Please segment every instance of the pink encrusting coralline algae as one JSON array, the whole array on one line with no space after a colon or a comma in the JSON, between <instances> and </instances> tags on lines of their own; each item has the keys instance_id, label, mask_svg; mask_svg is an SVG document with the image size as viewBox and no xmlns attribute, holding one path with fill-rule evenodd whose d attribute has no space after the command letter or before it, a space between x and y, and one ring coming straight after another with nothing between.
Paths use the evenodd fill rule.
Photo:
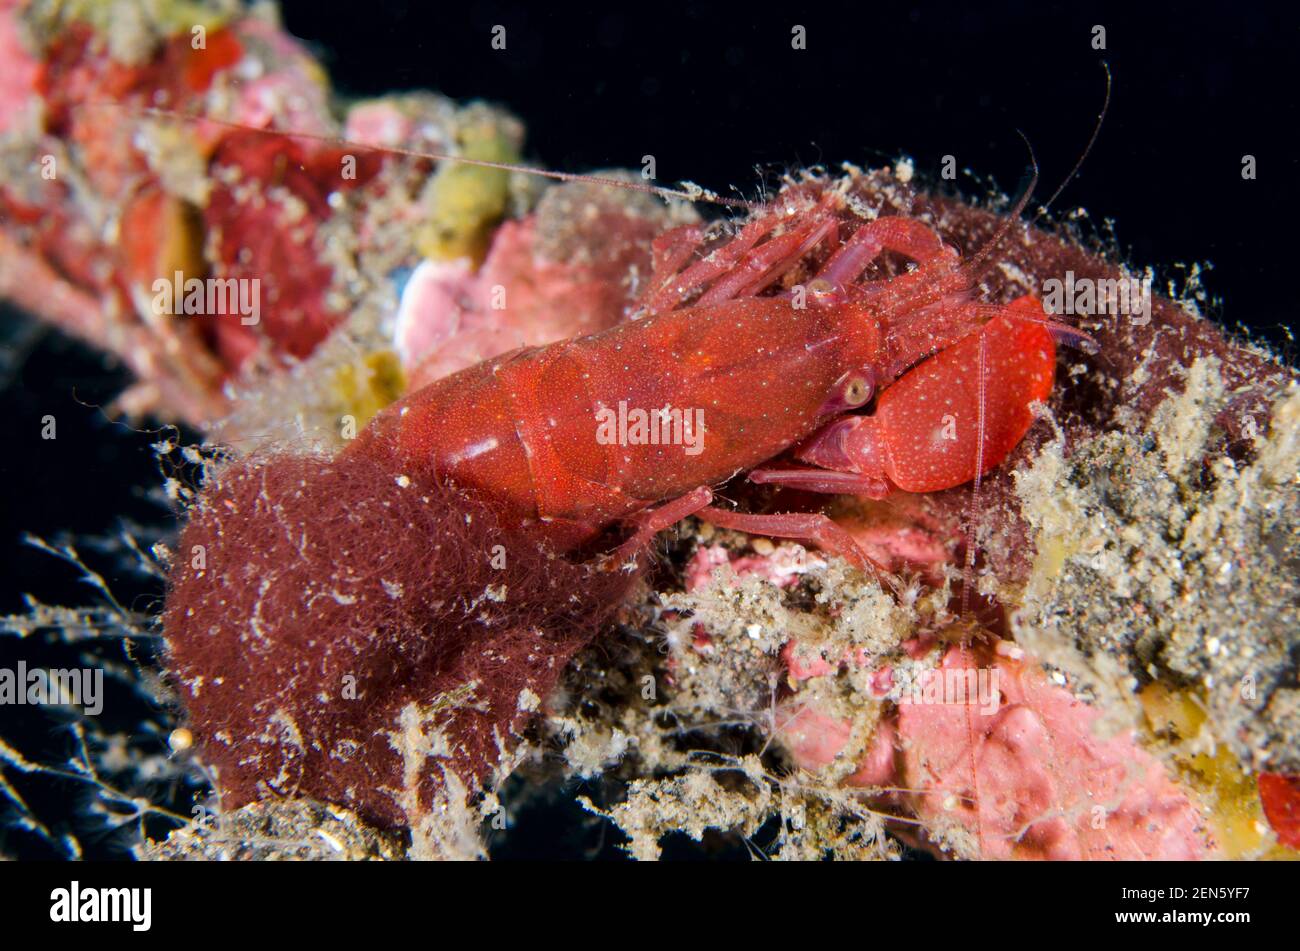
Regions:
<instances>
[{"instance_id":1,"label":"pink encrusting coralline algae","mask_svg":"<svg viewBox=\"0 0 1300 951\"><path fill-rule=\"evenodd\" d=\"M535 346L604 329L622 320L635 295L634 274L649 270L649 244L667 219L648 209L635 209L614 189L587 184L552 190L534 213L518 221L506 221L497 229L485 260L477 269L468 258L422 262L405 285L395 327L395 346L408 374L409 388L414 389L488 358L527 345ZM581 227L566 217L583 215Z\"/></svg>"},{"instance_id":2,"label":"pink encrusting coralline algae","mask_svg":"<svg viewBox=\"0 0 1300 951\"><path fill-rule=\"evenodd\" d=\"M775 712L776 736L798 768L814 772L832 765L850 743L853 722L820 710L815 699L805 700L801 687L814 678L835 676L842 667L857 666L867 674L869 695L894 699L891 712L881 719L866 753L842 781L846 787L883 788L879 801L906 819L919 819L929 841L984 858L1097 859L1196 859L1212 854L1206 820L1160 762L1141 748L1132 730L1109 737L1100 734L1099 712L1048 680L1039 664L1007 640L971 648L929 642L901 645L909 660L925 665L909 690L896 691L890 666L857 650L832 659L802 657L795 641L787 641L780 653L792 690ZM771 556L747 555L728 561L718 546L699 550L687 571L688 591L707 587L720 563L740 576L757 576L780 586L799 579L786 568L791 555L785 546ZM712 642L704 633L695 648Z\"/></svg>"}]
</instances>

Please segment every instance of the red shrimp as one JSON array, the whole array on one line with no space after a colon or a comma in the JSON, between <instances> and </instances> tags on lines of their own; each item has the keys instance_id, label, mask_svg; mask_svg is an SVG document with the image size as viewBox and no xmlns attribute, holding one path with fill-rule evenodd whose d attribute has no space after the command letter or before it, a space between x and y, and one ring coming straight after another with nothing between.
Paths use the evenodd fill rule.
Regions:
<instances>
[{"instance_id":1,"label":"red shrimp","mask_svg":"<svg viewBox=\"0 0 1300 951\"><path fill-rule=\"evenodd\" d=\"M640 527L624 550L632 551L654 533L690 514L731 529L811 541L865 568L870 560L846 532L821 514L747 515L711 506L712 488L749 469L753 480L827 492L860 492L882 498L893 487L928 492L967 482L1000 464L1032 424L1031 404L1049 397L1055 372L1054 334L1080 340L1074 331L1046 320L1040 302L1027 297L1003 307L974 299L975 270L919 220L896 216L845 225L841 197L828 193L813 201L796 193L755 217L732 239L683 269L698 247L701 233L694 226L668 233L656 242L656 268L640 304L646 315L590 336L508 353L426 386L383 411L345 452L379 459L417 480L446 479L480 490L500 504L512 524L541 532L563 549L587 542L612 523L634 518ZM631 407L653 419L644 439L601 440L600 424ZM761 296L821 245L832 251L805 286L773 296ZM865 268L884 251L915 261L915 271L892 279L858 281ZM658 437L681 419L703 421L697 452ZM794 446L796 458L818 468L756 468ZM879 393L875 415L851 415Z\"/></svg>"}]
</instances>

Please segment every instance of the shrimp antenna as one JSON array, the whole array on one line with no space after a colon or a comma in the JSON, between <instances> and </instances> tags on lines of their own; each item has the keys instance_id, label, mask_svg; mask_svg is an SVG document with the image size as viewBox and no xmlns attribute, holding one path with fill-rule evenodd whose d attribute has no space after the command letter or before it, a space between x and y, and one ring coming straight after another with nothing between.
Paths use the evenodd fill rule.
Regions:
<instances>
[{"instance_id":1,"label":"shrimp antenna","mask_svg":"<svg viewBox=\"0 0 1300 951\"><path fill-rule=\"evenodd\" d=\"M973 274L979 273L980 267L1002 243L1015 225L1026 208L1039 179L1039 166L1031 143L1023 131L1016 129L1017 133L1023 140L1029 155L1032 176L1026 189L1010 210L1006 220L986 243L966 262L966 269ZM1076 177L1098 138L1111 101L1113 78L1108 64L1104 59L1101 63L1105 76L1105 90L1103 102L1090 136L1084 148L1070 171L1030 221L1030 227L1044 216L1052 204Z\"/></svg>"},{"instance_id":2,"label":"shrimp antenna","mask_svg":"<svg viewBox=\"0 0 1300 951\"><path fill-rule=\"evenodd\" d=\"M981 272L983 266L1016 226L1022 223L1020 217L1030 200L1039 180L1040 174L1039 166L1033 148L1027 137L1021 130L1017 129L1028 150L1032 172L1029 182L1019 198L1006 215L1005 219L992 236L964 265L964 269L973 275Z\"/></svg>"},{"instance_id":3,"label":"shrimp antenna","mask_svg":"<svg viewBox=\"0 0 1300 951\"><path fill-rule=\"evenodd\" d=\"M579 182L619 188L653 195L666 199L678 199L693 203L702 202L752 211L760 210L764 206L741 199L725 197L697 186L675 189L587 174L569 173L505 162L500 162L445 153L363 143L325 134L258 127L232 121L145 106L133 106L111 101L96 101L77 104L74 108L102 107L113 108L139 115L191 122L206 122L220 127L258 134L308 140L348 149L366 150L386 154L460 164L531 175L564 182Z\"/></svg>"},{"instance_id":4,"label":"shrimp antenna","mask_svg":"<svg viewBox=\"0 0 1300 951\"><path fill-rule=\"evenodd\" d=\"M1042 206L1030 223L1031 225L1039 220L1070 183L1074 180L1098 139L1102 126L1110 105L1113 81L1112 75L1107 61L1102 60L1101 64L1106 78L1104 100L1090 137L1082 152L1070 172Z\"/></svg>"},{"instance_id":5,"label":"shrimp antenna","mask_svg":"<svg viewBox=\"0 0 1300 951\"><path fill-rule=\"evenodd\" d=\"M968 616L976 582L975 571L977 525L976 517L979 510L984 462L984 441L986 406L986 358L985 339L980 337L977 376L978 397L976 450L974 463L975 471L969 508L966 516L964 564L962 570L961 617ZM1029 184L993 237L974 255L966 266L974 274L1016 225L1028 202L1039 177L1039 166L1031 143L1022 131L1017 130L1028 150L1033 174ZM1089 140L1072 169L1030 222L1030 226L1039 220L1076 176L1097 140L1110 103L1113 79L1108 64L1103 59L1102 66L1106 76L1106 86L1104 100ZM1087 349L1095 348L1095 344L1084 334L1073 341ZM1071 329L1063 325L1049 324L1054 335L1067 332Z\"/></svg>"}]
</instances>

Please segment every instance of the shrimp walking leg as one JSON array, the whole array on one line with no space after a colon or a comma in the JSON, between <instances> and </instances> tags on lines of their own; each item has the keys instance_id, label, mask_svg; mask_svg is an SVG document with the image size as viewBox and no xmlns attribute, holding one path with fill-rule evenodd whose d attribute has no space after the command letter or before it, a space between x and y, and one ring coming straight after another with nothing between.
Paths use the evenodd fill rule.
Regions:
<instances>
[{"instance_id":1,"label":"shrimp walking leg","mask_svg":"<svg viewBox=\"0 0 1300 951\"><path fill-rule=\"evenodd\" d=\"M813 543L826 552L843 558L861 570L870 573L883 567L875 563L849 532L825 515L820 513L748 514L725 510L710 506L693 513L702 520L719 527L755 534Z\"/></svg>"},{"instance_id":2,"label":"shrimp walking leg","mask_svg":"<svg viewBox=\"0 0 1300 951\"><path fill-rule=\"evenodd\" d=\"M936 232L927 225L914 219L890 216L863 225L831 256L814 277L835 285L844 285L856 280L870 263L884 250L901 254L915 261L922 266L957 263L957 255L954 249L944 244Z\"/></svg>"},{"instance_id":3,"label":"shrimp walking leg","mask_svg":"<svg viewBox=\"0 0 1300 951\"><path fill-rule=\"evenodd\" d=\"M828 517L818 513L750 514L724 510L711 505L713 494L709 487L699 487L691 492L636 518L637 531L616 552L616 561L630 560L659 532L692 515L706 522L720 527L749 533L812 543L828 553L842 557L861 570L871 572L878 566L848 532Z\"/></svg>"},{"instance_id":4,"label":"shrimp walking leg","mask_svg":"<svg viewBox=\"0 0 1300 951\"><path fill-rule=\"evenodd\" d=\"M636 532L616 551L616 560L620 561L630 559L653 539L657 533L698 512L712 502L714 493L707 487L699 487L691 492L656 508L640 514L630 520L636 527Z\"/></svg>"},{"instance_id":5,"label":"shrimp walking leg","mask_svg":"<svg viewBox=\"0 0 1300 951\"><path fill-rule=\"evenodd\" d=\"M748 479L756 484L772 484L805 491L827 494L858 494L874 499L886 498L891 491L887 480L872 475L821 468L808 467L804 468L773 469L765 468L753 470Z\"/></svg>"}]
</instances>

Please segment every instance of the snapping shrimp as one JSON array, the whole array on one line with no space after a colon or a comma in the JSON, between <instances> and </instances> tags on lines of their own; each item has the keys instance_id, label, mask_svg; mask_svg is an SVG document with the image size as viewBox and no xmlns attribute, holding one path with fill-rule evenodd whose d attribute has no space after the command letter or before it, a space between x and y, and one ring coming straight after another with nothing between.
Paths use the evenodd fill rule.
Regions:
<instances>
[{"instance_id":1,"label":"snapping shrimp","mask_svg":"<svg viewBox=\"0 0 1300 951\"><path fill-rule=\"evenodd\" d=\"M1017 445L1033 421L1032 404L1047 399L1054 381L1056 339L1085 342L1077 330L1049 321L1039 300L1026 296L1006 306L983 304L973 296L981 261L965 262L922 221L904 217L845 220L842 196L810 195L794 190L757 215L731 239L701 258L702 229L692 225L670 231L654 242L654 271L638 304L641 315L597 334L507 353L430 384L381 412L344 452L382 459L415 478L448 480L480 490L499 503L508 520L568 550L586 543L612 523L633 519L637 531L621 550L630 553L659 531L691 515L725 528L811 542L865 569L871 560L845 530L823 514L742 514L712 505L714 488L745 471L754 482L883 498L896 488L919 493L958 486L990 471ZM622 404L664 414L671 407L694 409L703 423L702 450L692 454L663 441L601 441L597 432L603 411ZM865 269L886 251L915 263L912 272L888 279L860 280ZM825 260L804 286L764 296L816 249ZM788 450L802 466L765 466ZM855 413L877 398L873 415Z\"/></svg>"}]
</instances>

